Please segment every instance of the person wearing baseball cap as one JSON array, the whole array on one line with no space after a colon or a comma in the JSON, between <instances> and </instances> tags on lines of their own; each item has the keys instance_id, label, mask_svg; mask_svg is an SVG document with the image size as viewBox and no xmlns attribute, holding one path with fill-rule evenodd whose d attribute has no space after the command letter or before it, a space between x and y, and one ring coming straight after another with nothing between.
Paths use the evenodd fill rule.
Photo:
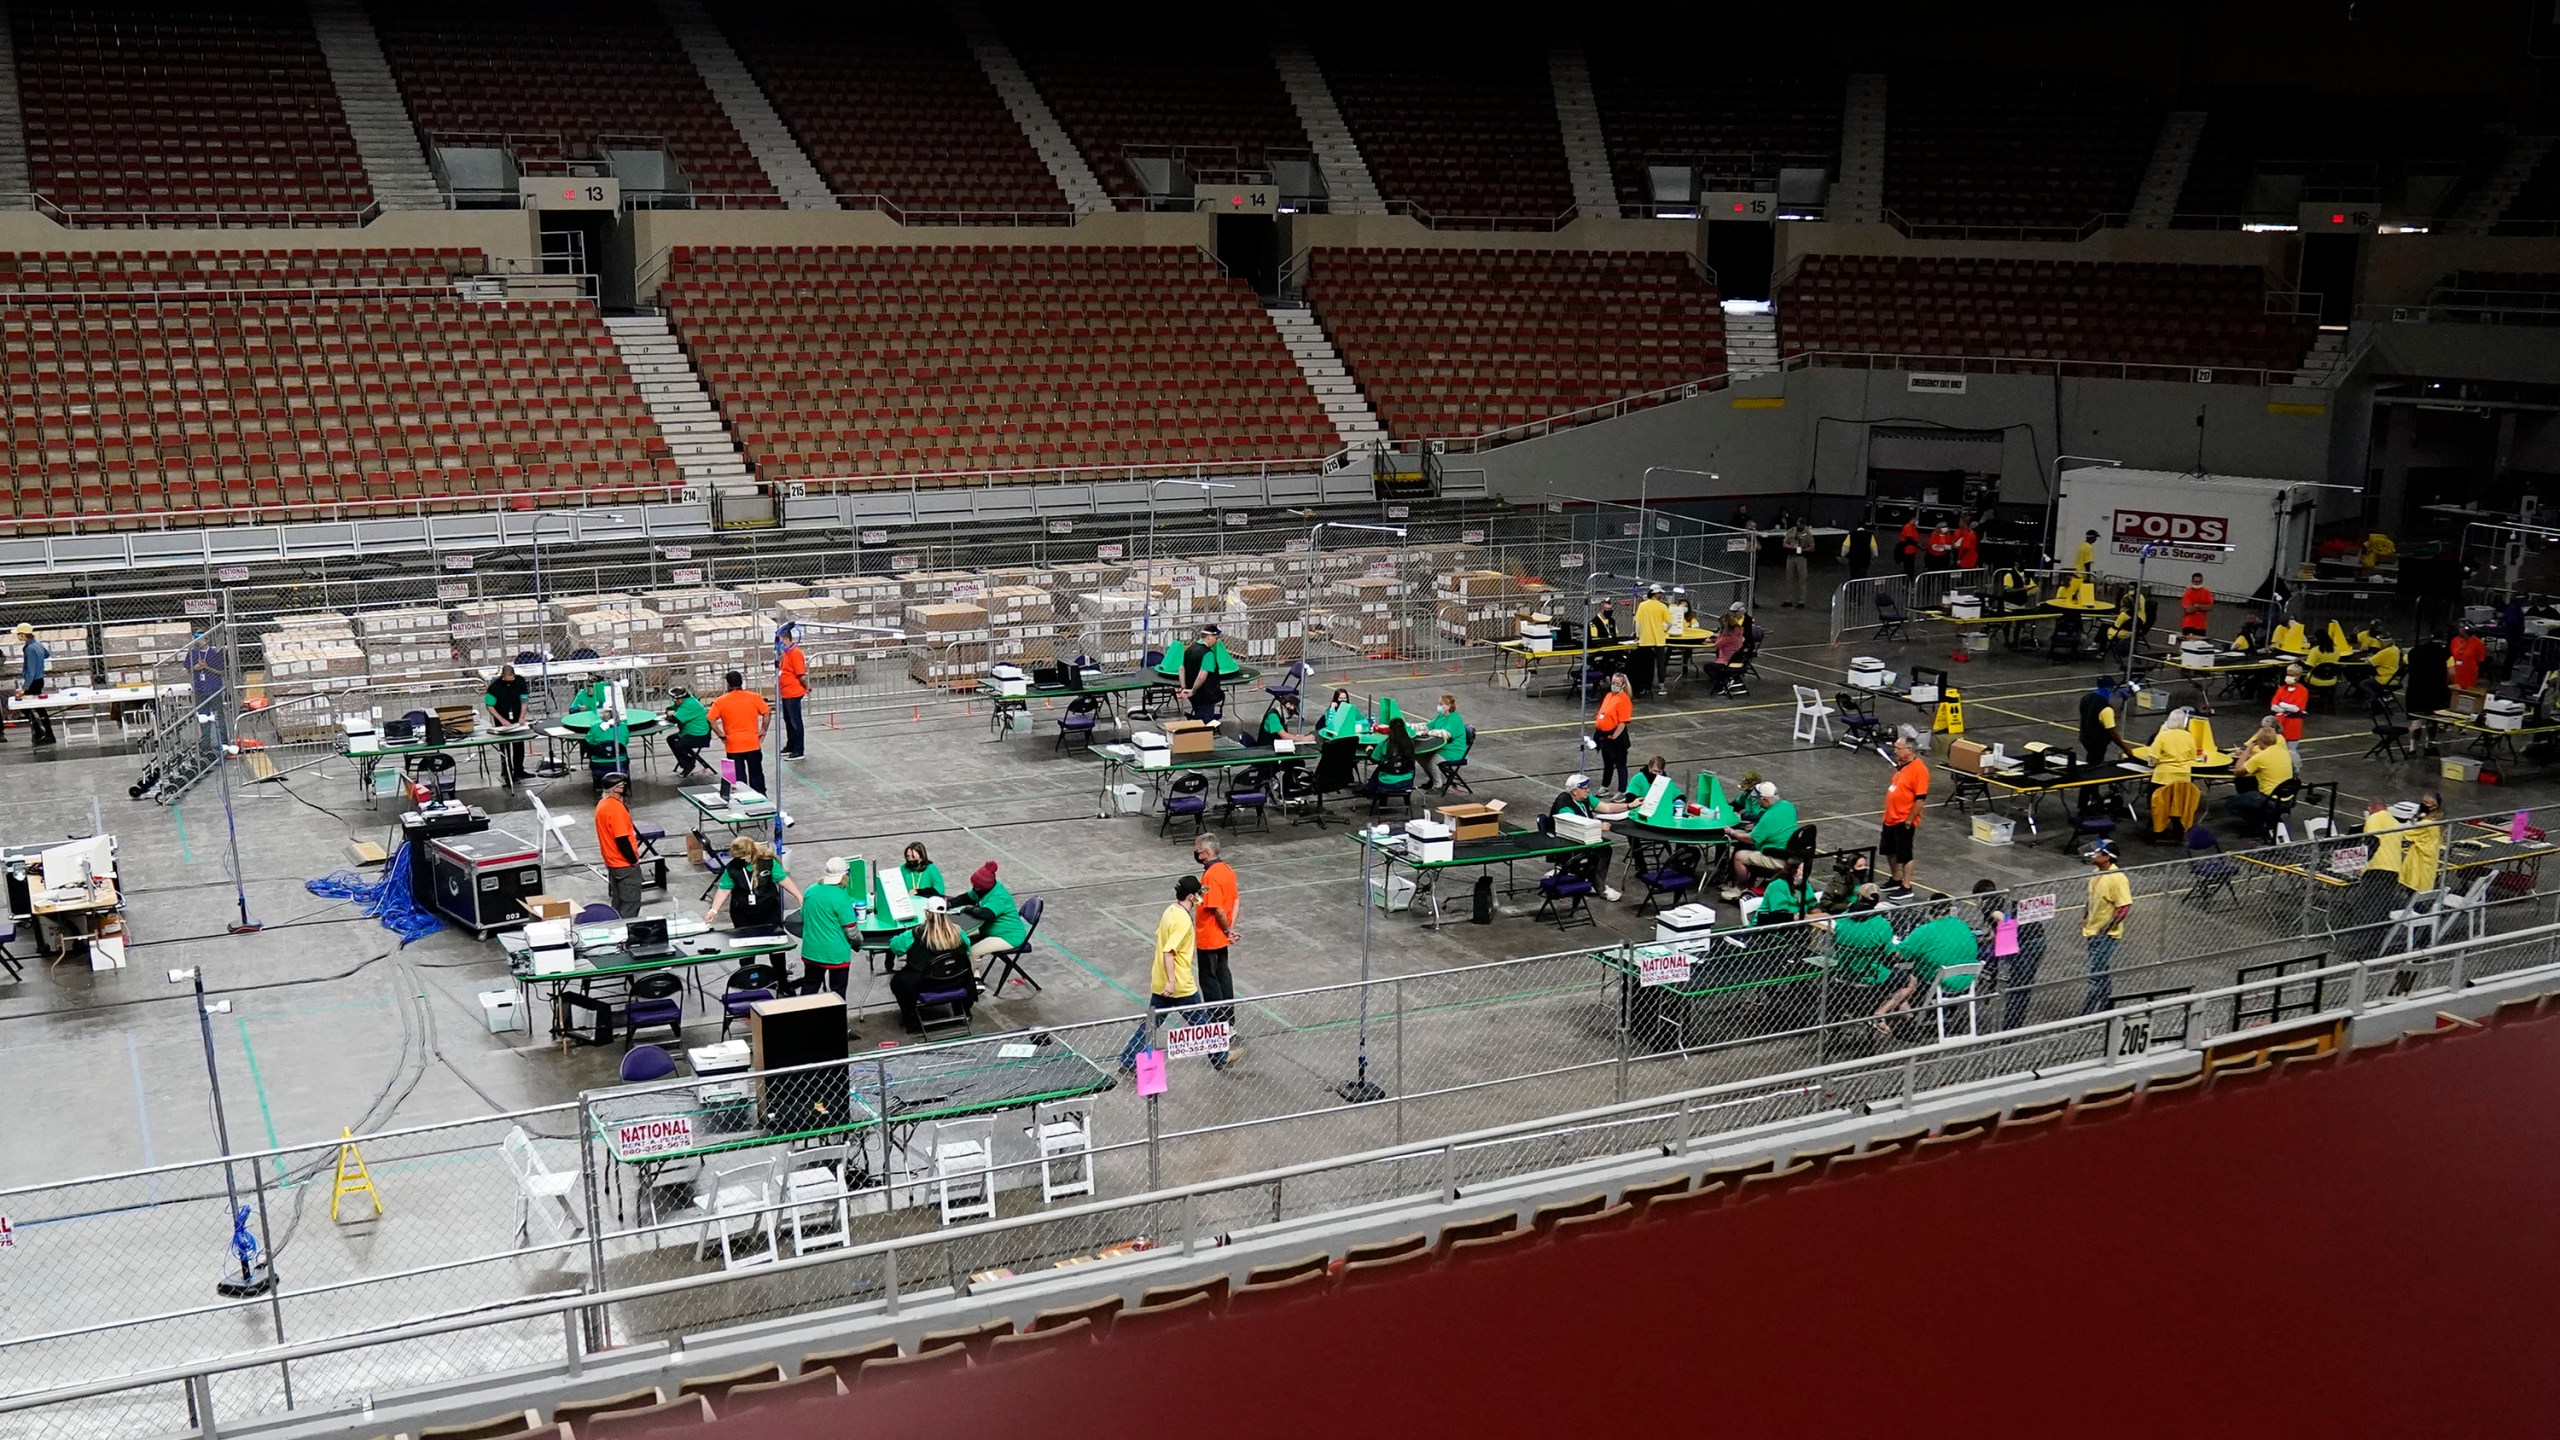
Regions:
<instances>
[{"instance_id":1,"label":"person wearing baseball cap","mask_svg":"<svg viewBox=\"0 0 2560 1440\"><path fill-rule=\"evenodd\" d=\"M1160 916L1153 943L1147 1015L1140 1020L1120 1056L1119 1067L1123 1073L1133 1071L1138 1052L1146 1046L1166 1011L1183 1008L1186 1023L1202 1024L1210 1012L1199 1005L1202 999L1197 976L1197 915L1205 891L1199 876L1184 874L1175 879L1172 901ZM1224 1070L1227 1061L1223 1053L1209 1056L1213 1069Z\"/></svg>"},{"instance_id":2,"label":"person wearing baseball cap","mask_svg":"<svg viewBox=\"0 0 2560 1440\"><path fill-rule=\"evenodd\" d=\"M32 624L23 622L15 627L14 635L22 647L21 678L15 693L20 697L45 695L50 649L37 635ZM56 743L51 713L42 709L31 709L26 712L31 744L41 746Z\"/></svg>"},{"instance_id":3,"label":"person wearing baseball cap","mask_svg":"<svg viewBox=\"0 0 2560 1440\"><path fill-rule=\"evenodd\" d=\"M1776 783L1763 779L1750 792L1762 808L1748 828L1737 826L1725 832L1735 841L1732 878L1736 885L1750 882L1757 873L1778 873L1786 868L1786 852L1795 839L1800 824L1796 804L1780 798ZM1724 896L1728 900L1739 899L1738 892L1729 886Z\"/></svg>"},{"instance_id":4,"label":"person wearing baseball cap","mask_svg":"<svg viewBox=\"0 0 2560 1440\"><path fill-rule=\"evenodd\" d=\"M960 906L969 907L983 917L972 936L970 949L973 960L1020 947L1030 936L1012 893L998 879L998 863L988 860L971 873L968 892L958 898Z\"/></svg>"},{"instance_id":5,"label":"person wearing baseball cap","mask_svg":"<svg viewBox=\"0 0 2560 1440\"><path fill-rule=\"evenodd\" d=\"M840 856L826 860L819 883L804 890L801 896L801 958L803 963L802 994L814 994L824 988L841 997L848 994L857 898L850 887L850 861Z\"/></svg>"},{"instance_id":6,"label":"person wearing baseball cap","mask_svg":"<svg viewBox=\"0 0 2560 1440\"><path fill-rule=\"evenodd\" d=\"M594 819L598 848L606 868L608 900L617 915L629 920L641 910L645 874L641 866L640 841L627 802L629 776L617 770L599 778L601 794L595 806Z\"/></svg>"},{"instance_id":7,"label":"person wearing baseball cap","mask_svg":"<svg viewBox=\"0 0 2560 1440\"><path fill-rule=\"evenodd\" d=\"M1614 818L1624 816L1631 807L1622 801L1600 802L1593 796L1591 776L1577 771L1569 776L1563 789L1550 805L1549 815L1575 814L1596 818ZM1620 898L1620 892L1606 884L1611 852L1605 848L1566 858L1576 874L1600 888L1606 900L1614 902Z\"/></svg>"},{"instance_id":8,"label":"person wearing baseball cap","mask_svg":"<svg viewBox=\"0 0 2560 1440\"><path fill-rule=\"evenodd\" d=\"M677 765L677 780L689 779L697 770L708 768L700 757L713 738L710 716L704 702L683 684L669 686L668 694L673 703L667 713L670 730L666 738L667 749Z\"/></svg>"},{"instance_id":9,"label":"person wearing baseball cap","mask_svg":"<svg viewBox=\"0 0 2560 1440\"><path fill-rule=\"evenodd\" d=\"M2088 958L2089 987L2082 1014L2093 1014L2109 1009L2112 1001L2111 961L2134 903L2129 878L2117 867L2114 846L2104 840L2095 843L2083 856L2094 871L2088 883L2081 931Z\"/></svg>"}]
</instances>

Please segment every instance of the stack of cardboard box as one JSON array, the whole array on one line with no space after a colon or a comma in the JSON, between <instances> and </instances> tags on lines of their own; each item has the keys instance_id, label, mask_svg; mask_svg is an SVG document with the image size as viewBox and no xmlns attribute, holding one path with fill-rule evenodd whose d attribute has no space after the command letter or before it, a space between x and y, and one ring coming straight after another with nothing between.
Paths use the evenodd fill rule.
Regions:
<instances>
[{"instance_id":1,"label":"stack of cardboard box","mask_svg":"<svg viewBox=\"0 0 2560 1440\"><path fill-rule=\"evenodd\" d=\"M762 642L762 625L756 618L740 614L689 617L680 622L668 637L680 667L678 674L699 694L710 697L725 688L724 674L729 671L749 672L769 654Z\"/></svg>"},{"instance_id":2,"label":"stack of cardboard box","mask_svg":"<svg viewBox=\"0 0 2560 1440\"><path fill-rule=\"evenodd\" d=\"M1146 633L1147 592L1133 589L1105 589L1077 593L1073 637L1062 637L1061 645L1070 650L1080 649L1104 669L1123 669L1135 666L1142 658Z\"/></svg>"},{"instance_id":3,"label":"stack of cardboard box","mask_svg":"<svg viewBox=\"0 0 2560 1440\"><path fill-rule=\"evenodd\" d=\"M366 655L343 617L338 617L338 627L306 622L270 630L261 637L267 686L272 693L303 694L338 688L342 683L364 681L367 677Z\"/></svg>"},{"instance_id":4,"label":"stack of cardboard box","mask_svg":"<svg viewBox=\"0 0 2560 1440\"><path fill-rule=\"evenodd\" d=\"M440 608L408 607L359 614L355 625L368 673L377 683L412 680L437 681L452 678L457 670L449 614Z\"/></svg>"},{"instance_id":5,"label":"stack of cardboard box","mask_svg":"<svg viewBox=\"0 0 2560 1440\"><path fill-rule=\"evenodd\" d=\"M979 605L960 603L921 603L908 606L904 621L911 650L910 675L919 682L947 686L970 685L981 679L990 661L990 636L987 611Z\"/></svg>"},{"instance_id":6,"label":"stack of cardboard box","mask_svg":"<svg viewBox=\"0 0 2560 1440\"><path fill-rule=\"evenodd\" d=\"M581 649L594 651L599 656L657 656L665 653L664 620L656 612L634 604L629 606L600 608L572 615L567 621L566 632L571 654Z\"/></svg>"},{"instance_id":7,"label":"stack of cardboard box","mask_svg":"<svg viewBox=\"0 0 2560 1440\"><path fill-rule=\"evenodd\" d=\"M700 616L737 613L743 609L742 602L734 592L720 587L700 586L648 592L644 602L664 618L673 621Z\"/></svg>"},{"instance_id":8,"label":"stack of cardboard box","mask_svg":"<svg viewBox=\"0 0 2560 1440\"><path fill-rule=\"evenodd\" d=\"M192 640L193 628L186 623L164 621L108 626L101 628L103 677L107 685L138 685L160 682L177 683L180 678L177 667ZM62 663L58 648L50 668L58 670Z\"/></svg>"},{"instance_id":9,"label":"stack of cardboard box","mask_svg":"<svg viewBox=\"0 0 2560 1440\"><path fill-rule=\"evenodd\" d=\"M1367 655L1390 654L1402 649L1401 618L1397 612L1398 599L1407 590L1404 582L1391 576L1336 579L1329 584L1323 612L1329 642Z\"/></svg>"},{"instance_id":10,"label":"stack of cardboard box","mask_svg":"<svg viewBox=\"0 0 2560 1440\"><path fill-rule=\"evenodd\" d=\"M826 594L780 601L771 619L777 624L788 621L801 627L798 639L813 678L850 678L867 648L860 637L842 628L857 623L854 607L845 600Z\"/></svg>"},{"instance_id":11,"label":"stack of cardboard box","mask_svg":"<svg viewBox=\"0 0 2560 1440\"><path fill-rule=\"evenodd\" d=\"M757 616L768 616L782 601L806 598L810 592L808 586L788 581L752 581L734 587L744 611Z\"/></svg>"},{"instance_id":12,"label":"stack of cardboard box","mask_svg":"<svg viewBox=\"0 0 2560 1440\"><path fill-rule=\"evenodd\" d=\"M544 608L526 599L468 602L452 611L451 633L456 654L466 666L484 667L513 661L521 653L546 654L548 628Z\"/></svg>"},{"instance_id":13,"label":"stack of cardboard box","mask_svg":"<svg viewBox=\"0 0 2560 1440\"><path fill-rule=\"evenodd\" d=\"M1259 670L1291 664L1303 655L1304 608L1290 600L1282 586L1266 581L1249 581L1237 584L1228 594L1221 626L1230 652Z\"/></svg>"},{"instance_id":14,"label":"stack of cardboard box","mask_svg":"<svg viewBox=\"0 0 2560 1440\"><path fill-rule=\"evenodd\" d=\"M1508 639L1516 632L1515 585L1509 576L1492 570L1456 570L1440 575L1436 589L1436 615L1440 637L1465 644Z\"/></svg>"},{"instance_id":15,"label":"stack of cardboard box","mask_svg":"<svg viewBox=\"0 0 2560 1440\"><path fill-rule=\"evenodd\" d=\"M977 602L986 610L991 631L991 659L1029 667L1054 663L1058 628L1058 603L1050 590L1031 585L993 585L984 590Z\"/></svg>"}]
</instances>

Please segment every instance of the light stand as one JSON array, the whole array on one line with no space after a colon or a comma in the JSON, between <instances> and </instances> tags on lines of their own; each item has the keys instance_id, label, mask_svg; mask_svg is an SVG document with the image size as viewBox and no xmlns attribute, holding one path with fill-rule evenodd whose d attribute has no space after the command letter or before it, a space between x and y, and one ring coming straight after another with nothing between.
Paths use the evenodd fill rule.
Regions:
<instances>
[{"instance_id":1,"label":"light stand","mask_svg":"<svg viewBox=\"0 0 2560 1440\"><path fill-rule=\"evenodd\" d=\"M1312 615L1321 582L1320 556L1322 535L1325 530L1339 528L1391 534L1400 539L1405 538L1409 532L1403 527L1358 522L1322 521L1311 526L1308 538L1309 567L1308 571L1307 596L1302 612L1301 640L1303 657L1308 636L1312 629Z\"/></svg>"},{"instance_id":2,"label":"light stand","mask_svg":"<svg viewBox=\"0 0 2560 1440\"><path fill-rule=\"evenodd\" d=\"M1649 477L1656 472L1686 475L1720 481L1720 473L1657 465L1647 467L1640 473L1638 542L1635 554L1635 579L1640 583L1649 578L1647 562L1647 544L1652 525L1649 507Z\"/></svg>"},{"instance_id":3,"label":"light stand","mask_svg":"<svg viewBox=\"0 0 2560 1440\"><path fill-rule=\"evenodd\" d=\"M538 513L529 530L533 553L533 598L538 607L543 598L541 529L544 523L556 519L567 522L573 529L578 518L587 512L563 510L548 510ZM609 522L622 523L625 517L619 512L605 512L595 517Z\"/></svg>"},{"instance_id":4,"label":"light stand","mask_svg":"<svg viewBox=\"0 0 2560 1440\"><path fill-rule=\"evenodd\" d=\"M239 1205L210 1017L230 1010L229 1000L208 1003L200 967L167 972L170 984L192 983L208 1080L211 1106L219 1152L222 1158L228 1208L225 1213L234 1218L233 1247L239 1271L236 1277L227 1273L216 1285L217 1292L227 1298L252 1298L273 1291L277 1280L268 1257L262 1256L257 1238L250 1234L245 1220L250 1210ZM255 1195L261 1233L268 1233L262 1177Z\"/></svg>"},{"instance_id":5,"label":"light stand","mask_svg":"<svg viewBox=\"0 0 2560 1440\"><path fill-rule=\"evenodd\" d=\"M1383 1098L1385 1091L1368 1078L1367 1026L1369 1021L1373 914L1374 903L1368 890L1375 850L1374 837L1363 833L1360 901L1363 911L1360 1009L1355 1077L1338 1087L1336 1093L1350 1103L1367 1103ZM1337 528L1390 534L1400 539L1407 537L1407 528L1360 522L1323 521L1311 526L1309 534L1309 576L1307 609L1310 618L1321 573L1318 562L1322 532Z\"/></svg>"},{"instance_id":6,"label":"light stand","mask_svg":"<svg viewBox=\"0 0 2560 1440\"><path fill-rule=\"evenodd\" d=\"M770 779L772 788L770 797L773 803L772 842L776 858L780 858L785 852L784 834L789 823L783 802L784 780L787 768L777 752ZM902 640L906 637L903 629L847 623L791 622L785 623L794 638L812 629L826 631L854 631ZM773 641L778 674L780 657L784 650L783 627L777 627ZM803 724L805 729L806 717L804 708ZM626 753L624 765L630 764Z\"/></svg>"}]
</instances>

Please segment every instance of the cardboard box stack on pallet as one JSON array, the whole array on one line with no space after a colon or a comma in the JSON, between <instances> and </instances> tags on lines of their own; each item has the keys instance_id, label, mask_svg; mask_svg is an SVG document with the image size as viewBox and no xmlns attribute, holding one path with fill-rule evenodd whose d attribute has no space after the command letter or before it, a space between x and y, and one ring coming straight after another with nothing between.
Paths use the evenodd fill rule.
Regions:
<instances>
[{"instance_id":1,"label":"cardboard box stack on pallet","mask_svg":"<svg viewBox=\"0 0 2560 1440\"><path fill-rule=\"evenodd\" d=\"M1330 583L1322 610L1328 640L1335 645L1367 655L1392 655L1403 648L1403 622L1397 608L1407 589L1405 582L1391 576L1336 579Z\"/></svg>"},{"instance_id":2,"label":"cardboard box stack on pallet","mask_svg":"<svg viewBox=\"0 0 2560 1440\"><path fill-rule=\"evenodd\" d=\"M672 622L688 618L741 613L744 604L736 593L720 587L698 586L648 592L644 601L663 618Z\"/></svg>"},{"instance_id":3,"label":"cardboard box stack on pallet","mask_svg":"<svg viewBox=\"0 0 2560 1440\"><path fill-rule=\"evenodd\" d=\"M663 617L635 602L625 605L594 609L569 616L564 627L569 654L592 651L598 656L660 656L666 653Z\"/></svg>"},{"instance_id":4,"label":"cardboard box stack on pallet","mask_svg":"<svg viewBox=\"0 0 2560 1440\"><path fill-rule=\"evenodd\" d=\"M963 686L978 683L990 662L990 637L987 611L979 605L949 602L912 604L906 609L904 624L911 645L910 676L919 682L940 686Z\"/></svg>"},{"instance_id":5,"label":"cardboard box stack on pallet","mask_svg":"<svg viewBox=\"0 0 2560 1440\"><path fill-rule=\"evenodd\" d=\"M453 679L459 668L455 659L450 616L442 610L423 606L361 612L354 621L369 676L378 682L439 681Z\"/></svg>"},{"instance_id":6,"label":"cardboard box stack on pallet","mask_svg":"<svg viewBox=\"0 0 2560 1440\"><path fill-rule=\"evenodd\" d=\"M1061 637L1061 644L1071 652L1079 649L1107 671L1135 667L1142 658L1148 596L1142 589L1107 589L1079 593L1075 600L1076 611L1072 635Z\"/></svg>"},{"instance_id":7,"label":"cardboard box stack on pallet","mask_svg":"<svg viewBox=\"0 0 2560 1440\"><path fill-rule=\"evenodd\" d=\"M1492 570L1457 570L1440 575L1435 589L1437 629L1441 638L1464 644L1510 639L1516 631L1516 586L1509 576Z\"/></svg>"},{"instance_id":8,"label":"cardboard box stack on pallet","mask_svg":"<svg viewBox=\"0 0 2560 1440\"><path fill-rule=\"evenodd\" d=\"M820 594L843 602L852 625L871 627L873 633L854 633L836 637L843 651L858 658L893 657L905 644L897 634L875 632L903 630L906 597L902 585L892 578L873 579L835 582L820 587Z\"/></svg>"},{"instance_id":9,"label":"cardboard box stack on pallet","mask_svg":"<svg viewBox=\"0 0 2560 1440\"><path fill-rule=\"evenodd\" d=\"M908 603L947 604L953 600L955 587L980 587L983 582L977 572L953 570L908 572L896 577L902 596Z\"/></svg>"},{"instance_id":10,"label":"cardboard box stack on pallet","mask_svg":"<svg viewBox=\"0 0 2560 1440\"><path fill-rule=\"evenodd\" d=\"M773 627L787 621L800 626L799 641L813 679L852 677L865 650L858 638L839 628L857 622L851 603L825 594L781 600L769 617Z\"/></svg>"},{"instance_id":11,"label":"cardboard box stack on pallet","mask_svg":"<svg viewBox=\"0 0 2560 1440\"><path fill-rule=\"evenodd\" d=\"M982 593L978 602L987 612L991 633L990 659L1028 667L1052 664L1056 657L1056 644L1059 630L1057 600L1050 590L1032 585L992 585Z\"/></svg>"},{"instance_id":12,"label":"cardboard box stack on pallet","mask_svg":"<svg viewBox=\"0 0 2560 1440\"><path fill-rule=\"evenodd\" d=\"M324 617L279 617L280 625L261 636L266 687L271 697L317 693L368 679L365 651L358 645L351 622L343 615Z\"/></svg>"},{"instance_id":13,"label":"cardboard box stack on pallet","mask_svg":"<svg viewBox=\"0 0 2560 1440\"><path fill-rule=\"evenodd\" d=\"M770 650L763 644L761 621L742 614L689 617L678 623L667 635L680 666L674 675L706 698L724 691L726 671L752 672L756 662L769 660Z\"/></svg>"},{"instance_id":14,"label":"cardboard box stack on pallet","mask_svg":"<svg viewBox=\"0 0 2560 1440\"><path fill-rule=\"evenodd\" d=\"M522 653L547 654L549 629L545 607L525 599L468 602L457 606L452 613L451 632L455 653L466 668L479 669L513 661Z\"/></svg>"},{"instance_id":15,"label":"cardboard box stack on pallet","mask_svg":"<svg viewBox=\"0 0 2560 1440\"><path fill-rule=\"evenodd\" d=\"M1260 671L1292 664L1303 655L1304 608L1291 600L1283 586L1267 581L1239 582L1227 595L1221 626L1230 651L1242 662Z\"/></svg>"},{"instance_id":16,"label":"cardboard box stack on pallet","mask_svg":"<svg viewBox=\"0 0 2560 1440\"><path fill-rule=\"evenodd\" d=\"M175 684L180 678L177 670L192 639L192 627L186 623L161 621L107 626L100 628L101 649L100 660L104 683L112 686L149 684L164 681ZM58 647L49 668L60 672L63 662Z\"/></svg>"}]
</instances>

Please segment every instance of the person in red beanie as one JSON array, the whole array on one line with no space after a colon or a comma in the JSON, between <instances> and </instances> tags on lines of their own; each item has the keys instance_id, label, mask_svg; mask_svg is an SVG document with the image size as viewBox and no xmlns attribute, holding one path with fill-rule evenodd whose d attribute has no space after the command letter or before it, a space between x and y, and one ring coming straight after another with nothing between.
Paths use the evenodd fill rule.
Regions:
<instances>
[{"instance_id":1,"label":"person in red beanie","mask_svg":"<svg viewBox=\"0 0 2560 1440\"><path fill-rule=\"evenodd\" d=\"M1017 948L1028 939L1028 928L1010 891L999 882L997 862L988 861L971 874L969 891L959 899L959 904L972 910L982 917L972 935L971 956L981 959L991 954Z\"/></svg>"}]
</instances>

